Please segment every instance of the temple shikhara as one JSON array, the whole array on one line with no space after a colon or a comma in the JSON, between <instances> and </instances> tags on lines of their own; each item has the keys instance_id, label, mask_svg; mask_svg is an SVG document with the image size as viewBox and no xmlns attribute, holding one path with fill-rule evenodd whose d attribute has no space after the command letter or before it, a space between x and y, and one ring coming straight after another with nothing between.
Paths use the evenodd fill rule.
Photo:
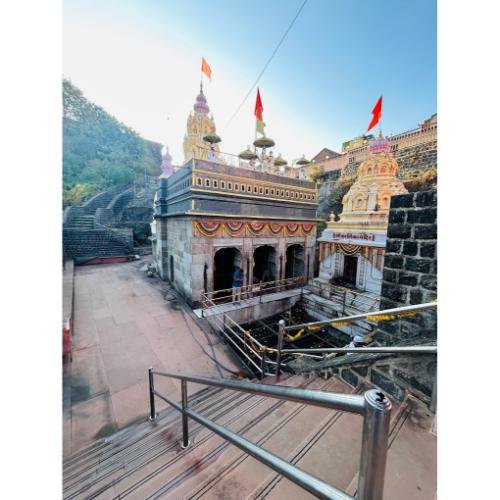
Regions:
<instances>
[{"instance_id":1,"label":"temple shikhara","mask_svg":"<svg viewBox=\"0 0 500 500\"><path fill-rule=\"evenodd\" d=\"M316 230L317 189L314 182L290 176L290 169L284 160L265 151L274 145L274 140L264 136L254 142L255 147L263 149L260 155L249 149L232 158L220 154L214 121L208 116L209 106L201 88L192 113L188 119L188 132L184 139L185 163L175 174L161 177L155 204L155 230L154 253L159 274L170 282L192 304L199 304L201 293L230 289L235 267L241 268L243 275L243 287L295 277L313 277Z\"/></svg>"},{"instance_id":2,"label":"temple shikhara","mask_svg":"<svg viewBox=\"0 0 500 500\"><path fill-rule=\"evenodd\" d=\"M184 160L187 161L191 159L206 159L210 153L210 149L207 142L204 141L204 137L211 134L215 134L216 130L214 119L209 113L210 109L207 103L207 100L203 92L203 87L200 83L200 92L196 98L196 101L193 107L194 113L191 112L187 121L187 132L183 139ZM219 151L219 148L216 143L212 149L215 153Z\"/></svg>"},{"instance_id":3,"label":"temple shikhara","mask_svg":"<svg viewBox=\"0 0 500 500\"><path fill-rule=\"evenodd\" d=\"M397 176L399 167L390 150L390 143L381 136L368 147L368 155L358 168L356 180L342 200L343 209L340 215L340 220L336 221L336 215L332 213L326 229L319 239L320 279L354 287L358 289L380 294L382 279L382 273L386 243L389 211L391 196L408 193L403 183Z\"/></svg>"}]
</instances>

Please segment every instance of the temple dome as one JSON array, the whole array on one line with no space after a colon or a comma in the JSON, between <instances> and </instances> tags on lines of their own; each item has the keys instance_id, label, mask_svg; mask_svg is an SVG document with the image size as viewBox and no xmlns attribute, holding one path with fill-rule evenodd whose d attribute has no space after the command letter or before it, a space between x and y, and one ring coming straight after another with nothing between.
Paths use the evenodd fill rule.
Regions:
<instances>
[{"instance_id":1,"label":"temple dome","mask_svg":"<svg viewBox=\"0 0 500 500\"><path fill-rule=\"evenodd\" d=\"M200 86L200 92L196 98L196 101L193 107L195 112L202 114L208 114L210 110L208 105L207 102L206 98L203 93L203 90Z\"/></svg>"},{"instance_id":2,"label":"temple dome","mask_svg":"<svg viewBox=\"0 0 500 500\"><path fill-rule=\"evenodd\" d=\"M380 137L370 145L367 157L359 166L356 180L342 199L343 210L339 222L332 221L328 223L328 227L338 227L344 224L350 225L355 224L387 224L387 219L390 206L390 200L393 195L403 194L408 192L401 180L396 177L399 167L397 162L390 152L390 144L386 139Z\"/></svg>"}]
</instances>

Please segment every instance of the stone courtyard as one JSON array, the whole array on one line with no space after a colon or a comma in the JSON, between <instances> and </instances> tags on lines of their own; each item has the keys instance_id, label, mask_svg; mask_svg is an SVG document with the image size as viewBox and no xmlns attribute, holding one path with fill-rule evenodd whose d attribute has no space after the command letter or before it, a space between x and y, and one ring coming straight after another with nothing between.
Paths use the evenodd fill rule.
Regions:
<instances>
[{"instance_id":1,"label":"stone courtyard","mask_svg":"<svg viewBox=\"0 0 500 500\"><path fill-rule=\"evenodd\" d=\"M208 336L199 328L193 315L178 299L168 285L157 278L148 278L144 270L148 261L142 259L134 262L76 267L74 279L74 314L72 363L65 364L63 387L64 401L64 455L72 454L97 438L106 436L133 422L147 418L149 405L147 368L151 366L160 371L191 373L215 377L228 376L239 371L233 357L214 336ZM156 389L180 400L180 385L169 379L157 377ZM189 394L198 389L193 383L188 385ZM161 404L156 410L162 410L166 404ZM217 360L223 368L212 360Z\"/></svg>"}]
</instances>

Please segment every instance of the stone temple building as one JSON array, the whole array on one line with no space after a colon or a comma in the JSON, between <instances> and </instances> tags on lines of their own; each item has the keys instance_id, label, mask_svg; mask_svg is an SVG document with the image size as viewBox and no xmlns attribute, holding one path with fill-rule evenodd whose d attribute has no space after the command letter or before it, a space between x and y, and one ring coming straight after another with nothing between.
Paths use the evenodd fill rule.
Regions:
<instances>
[{"instance_id":1,"label":"stone temple building","mask_svg":"<svg viewBox=\"0 0 500 500\"><path fill-rule=\"evenodd\" d=\"M389 212L391 196L408 192L403 183L397 176L399 167L390 150L390 142L381 136L370 144L368 154L359 167L356 180L342 200L343 209L338 222L333 212L327 227L320 239L320 269L319 278L330 282L334 282L377 294L380 293Z\"/></svg>"},{"instance_id":2,"label":"stone temple building","mask_svg":"<svg viewBox=\"0 0 500 500\"><path fill-rule=\"evenodd\" d=\"M161 176L155 201L153 254L158 272L163 279L168 279L193 307L199 303L201 293L231 288L235 266L243 270L243 286L301 276L308 278L313 276L316 238L316 226L317 192L315 183L284 174L279 175L275 169L266 171L264 164L254 168L247 163L241 162L236 166L223 159L215 147L205 159L186 147L186 138L184 143L186 156L192 155L174 174ZM195 116L208 113L205 96L201 92L195 105ZM194 139L191 128L186 137ZM188 129L194 124L190 118ZM199 149L208 147L204 142ZM205 129L213 134L215 129Z\"/></svg>"}]
</instances>

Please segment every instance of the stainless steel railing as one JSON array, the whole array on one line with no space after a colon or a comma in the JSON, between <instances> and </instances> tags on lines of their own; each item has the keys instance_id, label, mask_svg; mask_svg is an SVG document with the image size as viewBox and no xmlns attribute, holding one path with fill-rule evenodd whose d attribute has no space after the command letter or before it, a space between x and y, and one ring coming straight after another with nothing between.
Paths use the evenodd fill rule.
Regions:
<instances>
[{"instance_id":1,"label":"stainless steel railing","mask_svg":"<svg viewBox=\"0 0 500 500\"><path fill-rule=\"evenodd\" d=\"M362 444L356 500L382 500L387 453L389 427L391 408L391 402L383 392L376 390L368 390L362 395L341 394L315 390L285 387L277 385L254 384L246 381L220 380L199 376L174 374L155 371L149 367L150 420L154 421L157 416L155 406L155 397L162 399L182 414L182 448L188 448L190 444L189 438L188 417L211 430L226 440L319 498L338 500L355 499L337 488L291 464L279 457L189 408L187 396L187 383L189 382L295 402L358 414L363 416ZM171 400L154 389L154 375L177 379L181 381L181 403Z\"/></svg>"},{"instance_id":2,"label":"stainless steel railing","mask_svg":"<svg viewBox=\"0 0 500 500\"><path fill-rule=\"evenodd\" d=\"M251 285L247 285L236 288L235 287L208 292L202 291L200 295L200 301L203 309L220 304L243 300L255 297L261 297L266 294L273 293L299 287L304 286L305 282L304 275L295 277L265 282L261 282Z\"/></svg>"},{"instance_id":3,"label":"stainless steel railing","mask_svg":"<svg viewBox=\"0 0 500 500\"><path fill-rule=\"evenodd\" d=\"M316 354L348 353L352 352L359 353L386 353L405 354L409 353L414 354L437 354L437 346L409 346L399 347L395 346L379 347L333 348L282 349L285 333L296 330L304 331L310 328L316 329L320 327L329 325L333 326L337 325L342 326L348 325L357 320L385 321L415 316L417 312L437 308L437 301L428 303L400 307L377 311L371 311L349 316L320 321L292 325L286 326L285 321L281 319L279 323L277 355L276 376L279 376L281 368L281 360L282 354L307 354L311 355Z\"/></svg>"}]
</instances>

